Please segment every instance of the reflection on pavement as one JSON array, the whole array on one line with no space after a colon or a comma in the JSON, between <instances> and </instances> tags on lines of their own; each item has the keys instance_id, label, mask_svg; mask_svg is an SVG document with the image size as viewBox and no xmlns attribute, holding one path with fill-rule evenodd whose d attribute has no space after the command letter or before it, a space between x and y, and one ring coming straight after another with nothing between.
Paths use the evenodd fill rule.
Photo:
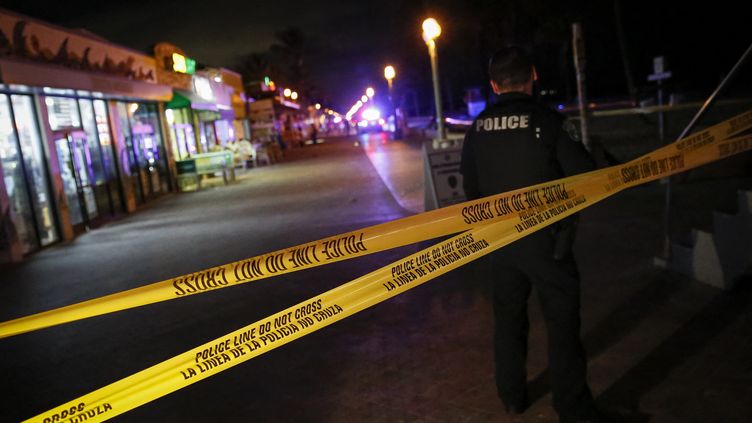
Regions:
<instances>
[{"instance_id":1,"label":"reflection on pavement","mask_svg":"<svg viewBox=\"0 0 752 423\"><path fill-rule=\"evenodd\" d=\"M423 162L421 152L421 145L419 141L397 140L392 140L387 133L376 133L359 135L359 143L363 148L375 169L397 202L404 208L412 212L419 213L425 210L424 203Z\"/></svg>"}]
</instances>

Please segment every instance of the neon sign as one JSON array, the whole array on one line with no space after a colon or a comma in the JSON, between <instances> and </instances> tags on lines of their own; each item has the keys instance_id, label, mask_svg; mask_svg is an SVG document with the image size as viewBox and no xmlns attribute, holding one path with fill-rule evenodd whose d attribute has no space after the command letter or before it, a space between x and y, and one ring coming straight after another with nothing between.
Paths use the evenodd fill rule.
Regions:
<instances>
[{"instance_id":1,"label":"neon sign","mask_svg":"<svg viewBox=\"0 0 752 423\"><path fill-rule=\"evenodd\" d=\"M187 74L194 74L196 69L196 64L195 60L186 57L178 53L172 53L172 70L176 72Z\"/></svg>"}]
</instances>

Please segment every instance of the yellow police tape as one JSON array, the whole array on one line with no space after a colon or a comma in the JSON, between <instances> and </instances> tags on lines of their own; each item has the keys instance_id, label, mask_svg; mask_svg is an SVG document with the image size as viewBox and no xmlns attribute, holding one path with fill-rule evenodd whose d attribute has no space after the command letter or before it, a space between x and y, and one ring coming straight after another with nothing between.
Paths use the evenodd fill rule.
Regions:
<instances>
[{"instance_id":1,"label":"yellow police tape","mask_svg":"<svg viewBox=\"0 0 752 423\"><path fill-rule=\"evenodd\" d=\"M625 164L546 184L536 190L528 189L522 192L519 206L519 221L508 219L489 224L483 224L354 280L128 377L27 420L35 422L78 421L95 422L103 421L199 381L322 328L415 287L579 211L624 189L678 173L741 152L752 150L752 134L722 141L711 134L691 137ZM546 188L552 188L555 184L566 184L566 190L556 199L547 202ZM496 213L505 210L501 199L490 208ZM510 202L510 212L515 209L514 202Z\"/></svg>"},{"instance_id":2,"label":"yellow police tape","mask_svg":"<svg viewBox=\"0 0 752 423\"><path fill-rule=\"evenodd\" d=\"M573 176L467 202L303 244L140 287L48 311L0 323L0 338L11 336L55 325L126 309L210 291L356 257L460 232L475 226L516 218L522 226L531 223L525 216L532 210L567 200L567 191L592 184L596 177L612 174L609 184L618 184L622 179L621 175L613 174L615 168L609 168ZM729 137L752 127L752 109L630 162L644 164L656 155L673 156ZM675 157L671 161L657 161L647 166L668 166L679 169L681 157ZM624 171L631 174L626 179L637 177L640 171L653 171L627 166Z\"/></svg>"}]
</instances>

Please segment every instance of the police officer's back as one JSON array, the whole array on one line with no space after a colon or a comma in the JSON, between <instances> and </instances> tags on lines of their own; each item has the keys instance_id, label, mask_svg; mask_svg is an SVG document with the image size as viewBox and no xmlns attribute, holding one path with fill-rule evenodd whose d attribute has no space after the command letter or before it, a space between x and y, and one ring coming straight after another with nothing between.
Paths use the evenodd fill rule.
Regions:
<instances>
[{"instance_id":1,"label":"police officer's back","mask_svg":"<svg viewBox=\"0 0 752 423\"><path fill-rule=\"evenodd\" d=\"M533 285L537 290L548 332L549 364L554 406L562 422L601 421L586 381L586 357L580 341L579 292L579 279L575 260L569 249L574 226L570 224L560 224L537 231L491 254L491 271L486 277L493 283L494 330L497 391L509 414L520 414L527 408L526 365L528 329L527 304ZM531 62L520 48L501 49L492 59L489 68L492 89L499 95L497 102L479 115L467 133L463 146L461 167L466 195L470 199L496 194L588 171L594 168L593 160L579 141L573 137L563 116L538 102L532 97L532 85L537 75ZM563 234L565 238L563 252L559 245Z\"/></svg>"},{"instance_id":2,"label":"police officer's back","mask_svg":"<svg viewBox=\"0 0 752 423\"><path fill-rule=\"evenodd\" d=\"M462 169L465 192L469 200L528 186L591 170L593 166L593 160L579 141L571 138L570 124L557 112L539 103L529 94L521 92L510 92L499 95L497 102L479 115L466 135L463 151Z\"/></svg>"}]
</instances>

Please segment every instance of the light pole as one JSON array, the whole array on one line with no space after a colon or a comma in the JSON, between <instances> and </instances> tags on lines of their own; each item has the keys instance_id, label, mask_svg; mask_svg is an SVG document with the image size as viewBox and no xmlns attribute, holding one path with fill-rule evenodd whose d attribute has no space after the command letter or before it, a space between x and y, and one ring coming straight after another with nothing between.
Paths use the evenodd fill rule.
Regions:
<instances>
[{"instance_id":1,"label":"light pole","mask_svg":"<svg viewBox=\"0 0 752 423\"><path fill-rule=\"evenodd\" d=\"M396 117L396 110L394 105L393 96L393 80L396 76L396 72L393 66L389 65L384 68L384 76L388 83L388 91L390 107L391 108L390 113L392 115L394 123L395 134L398 134L398 125Z\"/></svg>"},{"instance_id":2,"label":"light pole","mask_svg":"<svg viewBox=\"0 0 752 423\"><path fill-rule=\"evenodd\" d=\"M384 72L384 76L388 83L389 93L391 99L392 92L393 80L396 76L396 72L393 66L389 65L385 67Z\"/></svg>"},{"instance_id":3,"label":"light pole","mask_svg":"<svg viewBox=\"0 0 752 423\"><path fill-rule=\"evenodd\" d=\"M441 28L438 22L433 18L429 18L423 21L422 26L423 31L422 36L428 47L431 64L436 114L437 131L439 140L445 140L444 126L441 96L438 75L438 61L435 40L441 33Z\"/></svg>"}]
</instances>

